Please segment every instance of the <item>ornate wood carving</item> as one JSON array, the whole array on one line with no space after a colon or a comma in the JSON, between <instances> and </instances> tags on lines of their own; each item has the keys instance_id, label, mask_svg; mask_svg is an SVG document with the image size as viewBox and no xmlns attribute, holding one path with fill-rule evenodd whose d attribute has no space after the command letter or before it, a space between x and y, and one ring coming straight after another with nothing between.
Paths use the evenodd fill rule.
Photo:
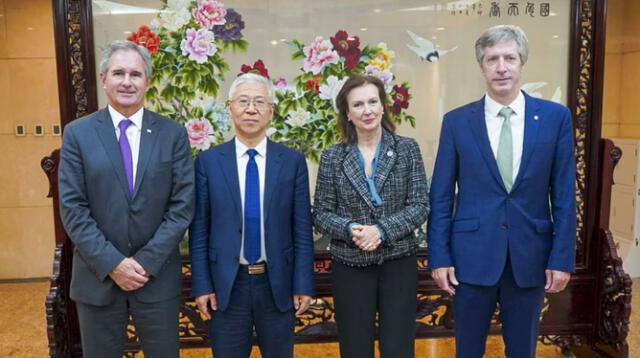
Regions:
<instances>
[{"instance_id":1,"label":"ornate wood carving","mask_svg":"<svg viewBox=\"0 0 640 358\"><path fill-rule=\"evenodd\" d=\"M591 117L590 109L591 103L591 85L593 73L593 57L592 53L593 41L593 33L594 5L593 1L580 1L577 11L579 19L577 31L579 36L573 37L578 41L577 62L574 66L578 67L573 71L576 75L574 114L577 175L576 186L577 229L576 236L577 247L576 256L577 262L583 263L585 254L585 239L586 234L585 225L586 215L587 167L588 127Z\"/></svg>"},{"instance_id":2,"label":"ornate wood carving","mask_svg":"<svg viewBox=\"0 0 640 358\"><path fill-rule=\"evenodd\" d=\"M602 187L600 194L600 211L598 239L600 256L599 265L600 273L598 277L599 283L598 300L600 309L598 318L596 348L602 350L601 354L605 356L618 357L628 357L628 345L626 341L629 330L631 307L631 294L632 282L628 274L624 273L621 260L618 255L613 238L609 229L609 214L611 194L611 187L613 183L613 171L615 166L619 161L623 152L609 140L602 140L602 159L601 163L602 173L601 179Z\"/></svg>"},{"instance_id":3,"label":"ornate wood carving","mask_svg":"<svg viewBox=\"0 0 640 358\"><path fill-rule=\"evenodd\" d=\"M95 89L95 70L93 51L93 34L89 19L91 15L91 1L83 0L52 0L54 15L54 27L58 73L58 82L60 102L61 125L65 125L69 122L93 112L97 109L97 95Z\"/></svg>"},{"instance_id":4,"label":"ornate wood carving","mask_svg":"<svg viewBox=\"0 0 640 358\"><path fill-rule=\"evenodd\" d=\"M603 252L603 263L604 267L600 278L602 285L601 296L602 294L602 309L600 313L600 324L598 330L598 337L601 343L614 348L615 351L628 351L628 346L626 339L629 332L630 317L631 311L631 295L632 281L628 274L624 273L622 266L622 260L618 257L617 252L613 238L609 230L601 230L600 235Z\"/></svg>"}]
</instances>

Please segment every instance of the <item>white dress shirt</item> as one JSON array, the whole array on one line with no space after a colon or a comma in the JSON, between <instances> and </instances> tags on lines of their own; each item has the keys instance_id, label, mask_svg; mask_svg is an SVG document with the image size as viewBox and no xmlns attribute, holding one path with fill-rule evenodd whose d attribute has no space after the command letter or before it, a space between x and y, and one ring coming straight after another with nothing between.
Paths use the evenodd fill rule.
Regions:
<instances>
[{"instance_id":1,"label":"white dress shirt","mask_svg":"<svg viewBox=\"0 0 640 358\"><path fill-rule=\"evenodd\" d=\"M266 137L254 148L257 152L254 158L256 162L259 174L260 198L260 257L257 262L267 262L265 243L264 220L264 194L266 166L267 144L267 139ZM235 138L236 158L240 191L243 222L243 238L240 251L239 262L245 265L249 264L244 255L244 213L246 170L249 159L247 151L249 148L236 137Z\"/></svg>"},{"instance_id":2,"label":"white dress shirt","mask_svg":"<svg viewBox=\"0 0 640 358\"><path fill-rule=\"evenodd\" d=\"M513 182L515 182L518 173L522 155L524 135L525 103L525 97L521 91L519 94L513 102L507 106L502 105L494 100L487 94L485 96L485 118L490 144L495 158L497 159L498 145L504 118L497 115L503 107L509 107L514 111L510 118L513 149Z\"/></svg>"},{"instance_id":3,"label":"white dress shirt","mask_svg":"<svg viewBox=\"0 0 640 358\"><path fill-rule=\"evenodd\" d=\"M133 182L135 186L139 153L140 141L144 109L142 108L128 118L124 116L108 104L108 109L115 129L117 141L120 137L119 123L124 119L128 119L132 121L132 123L126 130L126 134L131 150L132 155L133 177Z\"/></svg>"}]
</instances>

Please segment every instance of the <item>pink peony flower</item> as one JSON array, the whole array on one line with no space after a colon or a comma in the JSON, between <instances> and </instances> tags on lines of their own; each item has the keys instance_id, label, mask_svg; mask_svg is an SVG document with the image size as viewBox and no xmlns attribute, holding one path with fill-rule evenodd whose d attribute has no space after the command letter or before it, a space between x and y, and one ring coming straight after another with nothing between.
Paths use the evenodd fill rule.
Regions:
<instances>
[{"instance_id":1,"label":"pink peony flower","mask_svg":"<svg viewBox=\"0 0 640 358\"><path fill-rule=\"evenodd\" d=\"M201 64L207 61L208 57L214 55L218 49L214 43L215 36L213 32L205 29L196 30L190 27L186 32L187 37L182 40L180 47L184 56L188 56L189 59Z\"/></svg>"},{"instance_id":2,"label":"pink peony flower","mask_svg":"<svg viewBox=\"0 0 640 358\"><path fill-rule=\"evenodd\" d=\"M193 9L192 14L195 20L204 28L210 30L216 25L222 25L226 23L225 16L227 12L225 8L223 3L213 0L200 0L198 6L198 7Z\"/></svg>"},{"instance_id":3,"label":"pink peony flower","mask_svg":"<svg viewBox=\"0 0 640 358\"><path fill-rule=\"evenodd\" d=\"M365 75L377 77L383 82L386 93L390 93L392 89L392 85L393 75L389 69L381 70L380 67L373 65L367 65L365 68Z\"/></svg>"},{"instance_id":4,"label":"pink peony flower","mask_svg":"<svg viewBox=\"0 0 640 358\"><path fill-rule=\"evenodd\" d=\"M274 85L277 91L278 90L284 90L287 86L287 82L285 78L281 77L274 81Z\"/></svg>"},{"instance_id":5,"label":"pink peony flower","mask_svg":"<svg viewBox=\"0 0 640 358\"><path fill-rule=\"evenodd\" d=\"M322 71L324 67L332 63L338 63L339 59L338 53L334 50L330 40L323 40L322 36L317 36L313 43L303 48L303 51L306 56L303 62L303 68L305 72L310 72L317 75Z\"/></svg>"},{"instance_id":6,"label":"pink peony flower","mask_svg":"<svg viewBox=\"0 0 640 358\"><path fill-rule=\"evenodd\" d=\"M196 148L200 150L204 150L208 149L213 141L213 128L210 122L206 118L202 117L198 119L192 119L185 123L185 126L187 130L190 144L191 148Z\"/></svg>"}]
</instances>

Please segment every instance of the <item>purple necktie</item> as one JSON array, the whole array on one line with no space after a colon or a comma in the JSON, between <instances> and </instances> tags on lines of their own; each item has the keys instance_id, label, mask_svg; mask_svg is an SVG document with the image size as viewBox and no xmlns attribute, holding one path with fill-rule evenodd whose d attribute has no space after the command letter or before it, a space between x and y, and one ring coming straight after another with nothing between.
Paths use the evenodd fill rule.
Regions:
<instances>
[{"instance_id":1,"label":"purple necktie","mask_svg":"<svg viewBox=\"0 0 640 358\"><path fill-rule=\"evenodd\" d=\"M124 119L120 121L118 126L120 131L119 144L120 151L128 184L129 191L130 197L133 196L134 189L133 178L133 174L132 153L130 145L126 134L126 130L132 123L132 121L128 119Z\"/></svg>"}]
</instances>

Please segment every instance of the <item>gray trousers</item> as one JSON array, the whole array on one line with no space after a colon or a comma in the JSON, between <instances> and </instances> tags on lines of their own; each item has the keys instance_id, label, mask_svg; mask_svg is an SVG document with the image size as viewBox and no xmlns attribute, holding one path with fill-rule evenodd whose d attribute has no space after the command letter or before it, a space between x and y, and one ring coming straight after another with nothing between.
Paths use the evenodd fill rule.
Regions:
<instances>
[{"instance_id":1,"label":"gray trousers","mask_svg":"<svg viewBox=\"0 0 640 358\"><path fill-rule=\"evenodd\" d=\"M83 352L85 358L121 358L127 336L127 326L129 315L131 315L136 333L140 341L145 357L150 358L179 358L178 320L180 300L179 296L168 300L150 303L140 302L133 293L122 293L109 306L97 306L76 302L80 328Z\"/></svg>"}]
</instances>

